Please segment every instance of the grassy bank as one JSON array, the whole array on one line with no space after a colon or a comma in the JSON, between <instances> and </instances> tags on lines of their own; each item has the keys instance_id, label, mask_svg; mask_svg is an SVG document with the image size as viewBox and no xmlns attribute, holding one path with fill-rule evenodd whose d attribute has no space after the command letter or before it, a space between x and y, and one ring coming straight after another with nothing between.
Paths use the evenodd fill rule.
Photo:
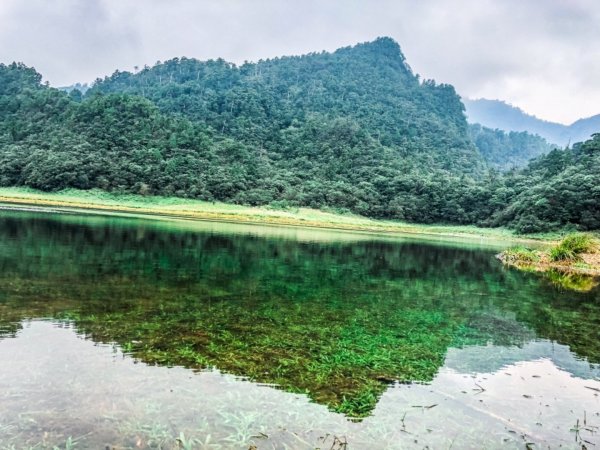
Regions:
<instances>
[{"instance_id":1,"label":"grassy bank","mask_svg":"<svg viewBox=\"0 0 600 450\"><path fill-rule=\"evenodd\" d=\"M595 235L591 234L576 233L567 236L557 244L543 250L535 250L520 246L506 250L499 254L498 258L504 263L522 270L540 272L548 275L551 280L566 288L581 291L589 291L600 283L600 243Z\"/></svg>"},{"instance_id":2,"label":"grassy bank","mask_svg":"<svg viewBox=\"0 0 600 450\"><path fill-rule=\"evenodd\" d=\"M517 236L510 230L499 228L490 229L470 226L428 225L413 224L397 221L376 220L352 214L341 214L307 208L297 208L279 209L268 207L254 207L171 197L145 196L126 194L113 194L98 190L83 191L72 189L53 193L43 192L25 188L0 188L0 203L60 208L72 208L87 210L157 215L200 220L211 220L235 222L301 226L386 233L403 233L474 237L524 241L556 239L557 234L548 234L523 237Z\"/></svg>"}]
</instances>

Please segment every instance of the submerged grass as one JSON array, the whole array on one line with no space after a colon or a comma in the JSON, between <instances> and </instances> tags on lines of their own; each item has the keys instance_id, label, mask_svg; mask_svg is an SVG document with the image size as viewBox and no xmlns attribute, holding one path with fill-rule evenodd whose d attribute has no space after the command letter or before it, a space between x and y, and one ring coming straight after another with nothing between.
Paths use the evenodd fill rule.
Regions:
<instances>
[{"instance_id":1,"label":"submerged grass","mask_svg":"<svg viewBox=\"0 0 600 450\"><path fill-rule=\"evenodd\" d=\"M316 290L309 298L297 299L262 292L255 296L246 292L235 297L213 297L210 286L195 286L192 291L186 288L144 286L140 280L113 284L108 292L117 302L95 292L95 286L68 283L73 288L56 291L51 285L30 280L11 279L13 318L51 315L75 324L79 332L96 342L117 344L132 357L151 365L178 366L199 370L215 367L223 371L305 396L353 419L359 419L370 415L383 392L394 382L431 381L444 362L448 347L493 342L504 345L522 345L523 327L499 314L471 310L456 298L432 309L428 303L413 303L412 298L424 299L431 296L427 286L417 283L411 288L404 286L402 292L388 289L385 293L355 299L342 296L331 298L326 291ZM25 306L21 299L35 294L44 296L44 302ZM524 312L524 316L542 320L550 312L559 312L551 309L543 314ZM585 352L598 348L587 339ZM556 315L552 323L566 323ZM472 290L468 288L464 296L473 298ZM569 321L579 317L568 311ZM599 315L588 312L592 321ZM523 339L530 339L530 332L523 334ZM112 284L107 278L102 284Z\"/></svg>"},{"instance_id":2,"label":"submerged grass","mask_svg":"<svg viewBox=\"0 0 600 450\"><path fill-rule=\"evenodd\" d=\"M51 284L11 277L10 287L2 291L16 302L11 304L12 317L51 316L75 323L77 330L96 342L115 343L133 357L151 365L180 366L200 370L212 367L292 392L306 394L313 400L351 418L362 418L370 415L382 394L393 381L431 381L443 363L448 346L494 340L494 330L488 329L481 333L469 323L479 323L455 303L441 310L413 303L412 299L422 297L428 287L420 282L409 289L400 287L380 293L372 292L363 297L348 297L342 292L335 294L318 287L305 298L294 298L263 291L255 295L240 287L241 281L233 281L232 290L239 293L234 297L212 296L212 287L203 285L187 288L145 286L141 280L116 282L106 279L100 284L110 289L98 290L96 285L67 282L58 290ZM23 304L23 298L44 298L43 303ZM0 317L9 318L0 306Z\"/></svg>"},{"instance_id":3,"label":"submerged grass","mask_svg":"<svg viewBox=\"0 0 600 450\"><path fill-rule=\"evenodd\" d=\"M504 345L520 345L532 335L522 331L530 326L556 341L564 341L585 357L600 361L600 344L588 334L570 331L574 320L578 329L594 327L600 315L592 301L579 312L571 301L566 308L545 297L530 296L528 289L541 289L535 277L501 271L487 252L410 243L369 242L322 244L257 238L250 236L157 232L138 223L136 227L116 228L65 223L47 219L15 220L0 217L0 243L0 328L14 334L25 318L49 317L74 323L77 330L93 341L117 345L134 358L149 364L186 367L195 370L213 368L289 391L308 395L312 400L355 419L370 415L382 394L392 382L431 381L442 366L448 347L492 342Z\"/></svg>"},{"instance_id":4,"label":"submerged grass","mask_svg":"<svg viewBox=\"0 0 600 450\"><path fill-rule=\"evenodd\" d=\"M589 276L584 274L560 271L555 269L550 269L544 275L555 285L569 290L583 292L588 292L597 287L600 283L600 278Z\"/></svg>"},{"instance_id":5,"label":"submerged grass","mask_svg":"<svg viewBox=\"0 0 600 450\"><path fill-rule=\"evenodd\" d=\"M350 417L357 418L368 416L391 381L430 381L443 363L446 350L452 343L459 328L457 319L449 318L438 312L415 309L398 308L393 301L385 302L385 313L351 307L342 298L325 306L317 301L297 303L281 298L266 302L240 298L235 301L201 302L195 295L187 296L169 290L162 294L158 305L143 303L100 314L82 311L58 313L56 317L75 322L79 331L96 341L118 343L129 355L149 364L186 367L196 369L212 367L293 392L306 394L314 400ZM280 304L279 308L270 307L271 301ZM404 329L411 333L397 332Z\"/></svg>"}]
</instances>

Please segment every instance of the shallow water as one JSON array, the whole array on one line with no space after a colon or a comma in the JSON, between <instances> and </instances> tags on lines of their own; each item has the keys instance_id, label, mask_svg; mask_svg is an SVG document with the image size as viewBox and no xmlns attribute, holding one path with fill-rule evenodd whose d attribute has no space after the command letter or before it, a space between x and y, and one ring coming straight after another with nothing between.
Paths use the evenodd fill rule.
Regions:
<instances>
[{"instance_id":1,"label":"shallow water","mask_svg":"<svg viewBox=\"0 0 600 450\"><path fill-rule=\"evenodd\" d=\"M477 243L392 238L374 235L209 223L178 222L1 211L0 222L0 449L7 448L181 448L355 448L579 448L600 445L600 338L600 294L565 291L544 277L503 268L494 257L498 249Z\"/></svg>"}]
</instances>

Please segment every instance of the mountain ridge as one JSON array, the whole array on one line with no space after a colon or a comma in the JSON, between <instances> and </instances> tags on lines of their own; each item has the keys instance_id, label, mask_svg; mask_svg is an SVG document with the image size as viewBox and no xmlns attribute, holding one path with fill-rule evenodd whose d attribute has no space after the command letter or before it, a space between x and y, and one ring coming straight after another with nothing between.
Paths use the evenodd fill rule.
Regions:
<instances>
[{"instance_id":1,"label":"mountain ridge","mask_svg":"<svg viewBox=\"0 0 600 450\"><path fill-rule=\"evenodd\" d=\"M526 131L532 134L536 134L544 138L550 143L565 146L589 139L593 133L600 131L600 114L585 118L581 118L569 125L544 120L527 113L520 108L501 100L492 100L483 98L477 99L471 99L463 97L462 101L466 108L467 120L471 123L477 123L489 128L519 132Z\"/></svg>"}]
</instances>

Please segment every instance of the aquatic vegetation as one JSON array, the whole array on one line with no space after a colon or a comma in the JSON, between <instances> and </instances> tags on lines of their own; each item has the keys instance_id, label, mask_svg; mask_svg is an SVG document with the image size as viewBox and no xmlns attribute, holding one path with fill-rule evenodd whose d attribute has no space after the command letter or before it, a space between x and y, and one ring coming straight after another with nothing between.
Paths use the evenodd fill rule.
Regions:
<instances>
[{"instance_id":1,"label":"aquatic vegetation","mask_svg":"<svg viewBox=\"0 0 600 450\"><path fill-rule=\"evenodd\" d=\"M596 297L566 298L559 290L547 287L535 277L497 268L490 251L438 246L422 243L377 241L318 243L186 231L158 232L150 226L112 219L89 224L40 218L11 220L9 215L0 219L0 327L12 336L25 318L48 317L72 323L80 334L96 342L113 344L135 359L151 365L180 366L196 370L212 368L305 396L349 417L361 419L371 414L383 392L394 382L430 382L443 364L448 348L479 344L520 345L536 334L569 344L582 356L597 361L600 357L599 343L571 328L597 327L598 307Z\"/></svg>"},{"instance_id":2,"label":"aquatic vegetation","mask_svg":"<svg viewBox=\"0 0 600 450\"><path fill-rule=\"evenodd\" d=\"M443 361L445 350L452 342L455 321L424 311L401 309L394 313L379 313L373 310L357 310L338 303L328 303L329 312L323 310L323 305L313 301L301 304L279 299L280 307L276 308L255 301L239 299L233 303L225 301L212 302L210 306L194 297L181 298L180 293L176 301L162 300L159 311L145 308L141 310L90 315L79 313L75 321L79 330L96 341L125 342L124 350L144 362L171 366L180 365L199 369L211 366L295 392L307 393L314 400L328 404L335 410L357 418L368 415L391 379L430 381ZM380 302L377 306L392 310L394 302ZM397 328L411 329L410 334L398 333Z\"/></svg>"},{"instance_id":3,"label":"aquatic vegetation","mask_svg":"<svg viewBox=\"0 0 600 450\"><path fill-rule=\"evenodd\" d=\"M553 269L546 272L545 275L552 283L564 289L582 292L587 292L597 287L600 283L600 278L579 273L565 272Z\"/></svg>"}]
</instances>

